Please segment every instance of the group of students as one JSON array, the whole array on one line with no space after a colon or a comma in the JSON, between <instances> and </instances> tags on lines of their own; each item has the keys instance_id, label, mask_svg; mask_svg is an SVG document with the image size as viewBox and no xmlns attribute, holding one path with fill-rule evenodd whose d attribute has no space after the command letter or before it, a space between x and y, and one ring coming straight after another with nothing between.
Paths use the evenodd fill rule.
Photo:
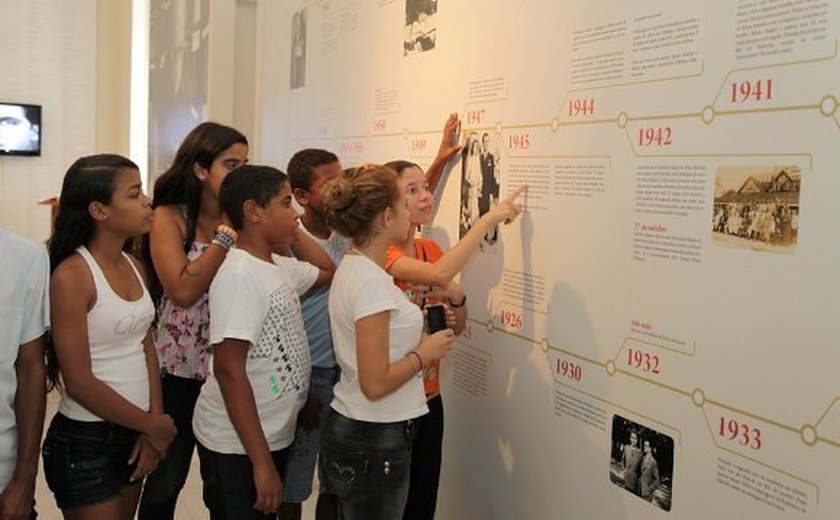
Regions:
<instances>
[{"instance_id":1,"label":"group of students","mask_svg":"<svg viewBox=\"0 0 840 520\"><path fill-rule=\"evenodd\" d=\"M193 451L198 450L204 502L212 519L301 518L301 503L310 496L316 459L321 483L316 518L434 518L444 427L438 361L446 356L466 320L466 295L453 279L475 253L486 231L519 215L522 186L487 213L446 253L432 240L415 237L415 230L433 218L433 192L447 163L460 149L453 141L460 123L454 113L446 122L438 155L426 174L414 163L402 161L343 170L336 156L326 150L301 150L289 161L288 176L273 167L248 165L248 139L235 129L211 122L198 125L183 141L170 168L156 181L152 200L143 193L137 165L116 154L79 158L65 174L48 260L40 249L0 230L4 297L17 321L3 345L3 369L12 355L12 389L3 387L0 405L16 412L18 423L0 429L0 442L16 447L17 460L0 460L0 516L33 515L34 470L44 411L44 371L49 387L63 386L59 409L49 426L42 448L45 477L65 518L173 518L178 495L188 475ZM423 333L423 306L443 303L448 328L431 334ZM125 250L141 236L140 259ZM304 210L299 216L292 199Z\"/></svg>"}]
</instances>

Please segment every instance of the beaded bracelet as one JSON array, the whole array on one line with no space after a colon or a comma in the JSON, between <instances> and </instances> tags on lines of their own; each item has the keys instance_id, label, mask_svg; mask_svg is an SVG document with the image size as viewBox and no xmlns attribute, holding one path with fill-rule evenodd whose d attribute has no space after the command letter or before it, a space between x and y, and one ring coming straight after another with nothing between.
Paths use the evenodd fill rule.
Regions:
<instances>
[{"instance_id":1,"label":"beaded bracelet","mask_svg":"<svg viewBox=\"0 0 840 520\"><path fill-rule=\"evenodd\" d=\"M215 244L227 250L228 250L235 245L237 236L236 232L229 227L224 225L219 225L216 230L215 236L211 243Z\"/></svg>"}]
</instances>

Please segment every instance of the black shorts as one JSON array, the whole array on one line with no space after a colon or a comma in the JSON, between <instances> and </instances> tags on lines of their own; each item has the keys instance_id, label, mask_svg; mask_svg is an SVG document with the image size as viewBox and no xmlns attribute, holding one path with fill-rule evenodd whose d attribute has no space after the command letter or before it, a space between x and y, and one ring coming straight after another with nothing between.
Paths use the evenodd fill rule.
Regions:
<instances>
[{"instance_id":1,"label":"black shorts","mask_svg":"<svg viewBox=\"0 0 840 520\"><path fill-rule=\"evenodd\" d=\"M93 422L77 421L58 413L51 422L42 449L45 478L59 508L68 509L93 505L106 501L118 495L121 489L129 484L142 484L142 479L129 482L137 463L129 465L128 460L139 434L132 430L104 421Z\"/></svg>"}]
</instances>

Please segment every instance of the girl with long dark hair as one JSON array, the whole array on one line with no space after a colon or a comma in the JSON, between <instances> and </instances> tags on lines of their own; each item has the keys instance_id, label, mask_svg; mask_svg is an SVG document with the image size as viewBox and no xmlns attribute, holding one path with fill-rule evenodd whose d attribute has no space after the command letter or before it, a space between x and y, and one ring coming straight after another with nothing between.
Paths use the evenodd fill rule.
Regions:
<instances>
[{"instance_id":1,"label":"girl with long dark hair","mask_svg":"<svg viewBox=\"0 0 840 520\"><path fill-rule=\"evenodd\" d=\"M52 276L50 289L52 326L47 359L50 381L55 386L60 376L64 389L58 410L49 427L43 447L45 477L66 519L133 518L144 477L153 471L166 452L176 432L172 419L163 413L158 367L150 329L155 311L144 278L144 270L140 262L123 251L128 241L147 232L153 216L149 198L143 193L138 168L132 161L117 155L95 155L78 159L65 174L54 232L48 244Z\"/></svg>"}]
</instances>

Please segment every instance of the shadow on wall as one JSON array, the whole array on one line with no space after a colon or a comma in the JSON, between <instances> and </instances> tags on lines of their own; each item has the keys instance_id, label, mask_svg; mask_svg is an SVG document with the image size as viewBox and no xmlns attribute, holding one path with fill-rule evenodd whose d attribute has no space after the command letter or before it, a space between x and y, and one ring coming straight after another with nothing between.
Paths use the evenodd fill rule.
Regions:
<instances>
[{"instance_id":1,"label":"shadow on wall","mask_svg":"<svg viewBox=\"0 0 840 520\"><path fill-rule=\"evenodd\" d=\"M521 223L522 244L505 244L513 234L503 228L494 252L480 252L461 277L470 297L470 316L482 323L472 322L472 337L456 348L484 353L488 359L486 395L474 395L459 389L457 385L447 385L445 395L447 424L445 433L444 462L438 509L442 518L476 519L549 518L619 518L623 516L622 501L607 478L609 463L609 413L604 405L594 401L603 411L603 428L599 429L561 411L560 401L588 400L583 392L604 396L608 388L603 369L586 365L587 377L578 387L566 383L553 370L558 354L553 351L545 352L539 343L526 339L544 335L535 328L535 320L525 320L516 337L491 330L482 324L492 319L495 326L499 326L490 293L504 280L504 247L523 247L523 271L532 272L533 224L526 212ZM558 284L553 287L547 304L549 311L545 333L551 343L591 359L599 358L586 301L568 284ZM444 382L451 382L454 376L444 369Z\"/></svg>"}]
</instances>

